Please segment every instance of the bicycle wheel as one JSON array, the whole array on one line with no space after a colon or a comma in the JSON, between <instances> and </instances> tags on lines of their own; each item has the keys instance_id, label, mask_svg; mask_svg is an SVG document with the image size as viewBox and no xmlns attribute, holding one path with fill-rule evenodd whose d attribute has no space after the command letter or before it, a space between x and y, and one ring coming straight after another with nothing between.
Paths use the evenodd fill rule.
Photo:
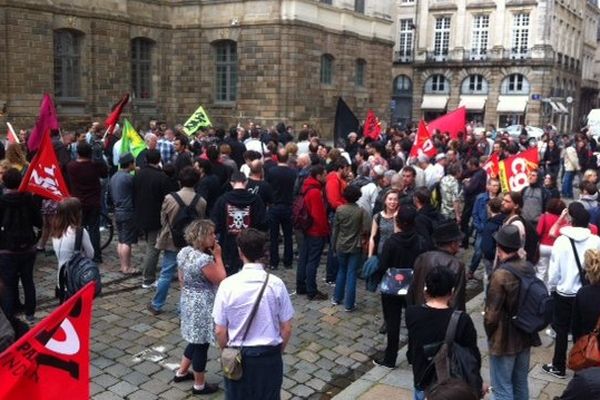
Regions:
<instances>
[{"instance_id":1,"label":"bicycle wheel","mask_svg":"<svg viewBox=\"0 0 600 400\"><path fill-rule=\"evenodd\" d=\"M108 214L101 213L100 218L100 246L103 251L111 242L113 238L114 232L114 226L112 218Z\"/></svg>"}]
</instances>

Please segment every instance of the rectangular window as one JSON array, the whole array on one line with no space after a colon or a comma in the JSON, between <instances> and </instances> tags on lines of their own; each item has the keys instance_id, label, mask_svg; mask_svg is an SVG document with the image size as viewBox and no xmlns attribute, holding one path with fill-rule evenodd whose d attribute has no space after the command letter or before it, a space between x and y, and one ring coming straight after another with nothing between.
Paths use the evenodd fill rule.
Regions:
<instances>
[{"instance_id":1,"label":"rectangular window","mask_svg":"<svg viewBox=\"0 0 600 400\"><path fill-rule=\"evenodd\" d=\"M435 28L434 35L434 55L436 60L441 61L445 60L447 57L449 49L450 29L450 17L448 16L436 18Z\"/></svg>"},{"instance_id":2,"label":"rectangular window","mask_svg":"<svg viewBox=\"0 0 600 400\"><path fill-rule=\"evenodd\" d=\"M399 25L399 40L398 44L400 61L409 61L412 59L413 37L413 19L401 19Z\"/></svg>"},{"instance_id":3,"label":"rectangular window","mask_svg":"<svg viewBox=\"0 0 600 400\"><path fill-rule=\"evenodd\" d=\"M131 46L131 74L132 90L134 97L141 99L148 99L152 97L152 90L151 86L152 78L152 71L151 67L152 63L151 57L152 45L153 44L151 40L140 38L132 39Z\"/></svg>"},{"instance_id":4,"label":"rectangular window","mask_svg":"<svg viewBox=\"0 0 600 400\"><path fill-rule=\"evenodd\" d=\"M356 86L363 87L365 86L364 81L366 65L365 61L361 59L358 59L356 63L356 69L355 82Z\"/></svg>"},{"instance_id":5,"label":"rectangular window","mask_svg":"<svg viewBox=\"0 0 600 400\"><path fill-rule=\"evenodd\" d=\"M332 4L332 0L320 0L321 3L330 5Z\"/></svg>"},{"instance_id":6,"label":"rectangular window","mask_svg":"<svg viewBox=\"0 0 600 400\"><path fill-rule=\"evenodd\" d=\"M365 0L355 0L355 11L360 13L364 13L365 11Z\"/></svg>"},{"instance_id":7,"label":"rectangular window","mask_svg":"<svg viewBox=\"0 0 600 400\"><path fill-rule=\"evenodd\" d=\"M515 57L523 57L527 54L529 45L528 41L529 25L529 14L525 13L521 13L517 14L514 14L513 19L512 31L511 50L511 55Z\"/></svg>"},{"instance_id":8,"label":"rectangular window","mask_svg":"<svg viewBox=\"0 0 600 400\"><path fill-rule=\"evenodd\" d=\"M81 36L72 31L64 30L54 32L54 80L55 96L58 98L77 98L81 96L80 80L81 76L80 59L80 48Z\"/></svg>"},{"instance_id":9,"label":"rectangular window","mask_svg":"<svg viewBox=\"0 0 600 400\"><path fill-rule=\"evenodd\" d=\"M473 24L471 46L471 59L477 60L480 59L484 59L487 53L489 30L489 15L476 15L473 19Z\"/></svg>"},{"instance_id":10,"label":"rectangular window","mask_svg":"<svg viewBox=\"0 0 600 400\"><path fill-rule=\"evenodd\" d=\"M222 102L235 102L237 95L237 48L234 42L227 41L216 44L216 100Z\"/></svg>"}]
</instances>

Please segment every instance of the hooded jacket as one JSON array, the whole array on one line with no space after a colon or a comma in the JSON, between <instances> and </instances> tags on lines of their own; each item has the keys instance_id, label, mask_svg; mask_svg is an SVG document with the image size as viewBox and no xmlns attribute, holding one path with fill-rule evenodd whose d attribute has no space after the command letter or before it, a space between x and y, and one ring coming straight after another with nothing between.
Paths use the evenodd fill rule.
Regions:
<instances>
[{"instance_id":1,"label":"hooded jacket","mask_svg":"<svg viewBox=\"0 0 600 400\"><path fill-rule=\"evenodd\" d=\"M431 236L434 230L434 227L438 225L442 220L442 216L437 209L435 209L430 203L426 204L418 210L415 220L415 228L418 233L427 240L428 250L433 249L433 242Z\"/></svg>"},{"instance_id":2,"label":"hooded jacket","mask_svg":"<svg viewBox=\"0 0 600 400\"><path fill-rule=\"evenodd\" d=\"M538 333L530 334L520 330L511 321L512 316L514 315L519 304L519 295L520 279L500 265L493 273L490 280L485 307L484 326L488 339L489 354L496 356L507 356L514 355L530 347L541 344ZM535 270L531 264L516 257L505 262L524 274L535 275Z\"/></svg>"},{"instance_id":3,"label":"hooded jacket","mask_svg":"<svg viewBox=\"0 0 600 400\"><path fill-rule=\"evenodd\" d=\"M346 202L342 195L344 190L347 185L345 181L341 179L336 171L332 171L327 174L326 181L326 189L325 187L326 197L330 207L335 211L340 205L346 204Z\"/></svg>"},{"instance_id":4,"label":"hooded jacket","mask_svg":"<svg viewBox=\"0 0 600 400\"><path fill-rule=\"evenodd\" d=\"M409 268L414 269L416 260L418 256L427 250L427 240L413 230L410 231L393 233L384 243L379 260L379 265L378 278L380 280L389 268Z\"/></svg>"},{"instance_id":5,"label":"hooded jacket","mask_svg":"<svg viewBox=\"0 0 600 400\"><path fill-rule=\"evenodd\" d=\"M581 268L583 268L584 254L587 249L596 249L600 250L600 237L593 235L589 228L573 227L563 227L560 231L561 235L554 242L550 259L548 274L548 285L550 291L556 291L559 295L567 297L574 297L582 285L580 276L570 239L574 240L576 250L581 264Z\"/></svg>"},{"instance_id":6,"label":"hooded jacket","mask_svg":"<svg viewBox=\"0 0 600 400\"><path fill-rule=\"evenodd\" d=\"M506 215L499 213L492 217L487 220L481 233L481 248L484 258L492 262L495 258L496 252L496 243L493 234L498 231L503 224L506 217Z\"/></svg>"},{"instance_id":7,"label":"hooded jacket","mask_svg":"<svg viewBox=\"0 0 600 400\"><path fill-rule=\"evenodd\" d=\"M578 202L580 202L588 212L597 207L598 207L598 192L597 192L592 195L586 194L584 194L580 195Z\"/></svg>"},{"instance_id":8,"label":"hooded jacket","mask_svg":"<svg viewBox=\"0 0 600 400\"><path fill-rule=\"evenodd\" d=\"M321 182L309 175L304 181L301 193L304 197L304 203L313 222L310 228L304 234L314 237L325 237L329 235L330 230L325 203L323 195Z\"/></svg>"}]
</instances>

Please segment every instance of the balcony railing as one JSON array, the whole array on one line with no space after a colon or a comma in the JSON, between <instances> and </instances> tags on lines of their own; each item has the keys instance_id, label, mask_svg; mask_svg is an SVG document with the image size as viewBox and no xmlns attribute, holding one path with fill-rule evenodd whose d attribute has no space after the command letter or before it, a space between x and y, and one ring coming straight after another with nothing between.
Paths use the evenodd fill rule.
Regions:
<instances>
[{"instance_id":1,"label":"balcony railing","mask_svg":"<svg viewBox=\"0 0 600 400\"><path fill-rule=\"evenodd\" d=\"M504 51L504 58L509 59L527 59L531 58L531 53L530 49L523 47L519 48L515 47L516 48L506 49Z\"/></svg>"},{"instance_id":2,"label":"balcony railing","mask_svg":"<svg viewBox=\"0 0 600 400\"><path fill-rule=\"evenodd\" d=\"M446 50L438 51L430 51L426 52L426 57L427 61L443 62L448 60L449 52L446 48Z\"/></svg>"},{"instance_id":3,"label":"balcony railing","mask_svg":"<svg viewBox=\"0 0 600 400\"><path fill-rule=\"evenodd\" d=\"M400 63L409 63L413 61L414 59L413 52L410 50L403 50L399 51L395 51L394 54L394 61Z\"/></svg>"},{"instance_id":4,"label":"balcony railing","mask_svg":"<svg viewBox=\"0 0 600 400\"><path fill-rule=\"evenodd\" d=\"M465 60L470 61L484 61L488 59L488 53L487 49L472 49L470 50L465 50L464 57Z\"/></svg>"},{"instance_id":5,"label":"balcony railing","mask_svg":"<svg viewBox=\"0 0 600 400\"><path fill-rule=\"evenodd\" d=\"M530 48L499 48L477 49L468 49L457 48L444 51L420 51L415 54L412 51L409 58L414 61L432 63L450 62L469 63L483 63L496 62L510 60L533 60L537 61L541 60L552 63L557 62L556 54L552 51L535 51ZM577 60L563 56L563 64L564 68L578 69ZM394 59L398 61L399 55L396 51Z\"/></svg>"}]
</instances>

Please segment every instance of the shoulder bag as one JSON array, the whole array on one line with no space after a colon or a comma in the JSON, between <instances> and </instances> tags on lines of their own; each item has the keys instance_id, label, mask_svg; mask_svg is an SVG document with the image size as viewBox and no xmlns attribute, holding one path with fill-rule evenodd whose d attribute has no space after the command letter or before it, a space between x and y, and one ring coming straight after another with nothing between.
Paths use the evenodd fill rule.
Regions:
<instances>
[{"instance_id":1,"label":"shoulder bag","mask_svg":"<svg viewBox=\"0 0 600 400\"><path fill-rule=\"evenodd\" d=\"M568 368L577 371L586 368L600 366L600 347L599 343L600 329L600 316L593 331L579 338L569 353L568 362Z\"/></svg>"},{"instance_id":2,"label":"shoulder bag","mask_svg":"<svg viewBox=\"0 0 600 400\"><path fill-rule=\"evenodd\" d=\"M221 363L224 376L228 379L237 381L241 379L243 374L242 365L242 353L243 343L247 336L249 330L257 311L270 275L268 272L267 274L257 298L254 303L252 310L242 329L244 333L242 338L242 342L239 347L226 347L221 350Z\"/></svg>"}]
</instances>

